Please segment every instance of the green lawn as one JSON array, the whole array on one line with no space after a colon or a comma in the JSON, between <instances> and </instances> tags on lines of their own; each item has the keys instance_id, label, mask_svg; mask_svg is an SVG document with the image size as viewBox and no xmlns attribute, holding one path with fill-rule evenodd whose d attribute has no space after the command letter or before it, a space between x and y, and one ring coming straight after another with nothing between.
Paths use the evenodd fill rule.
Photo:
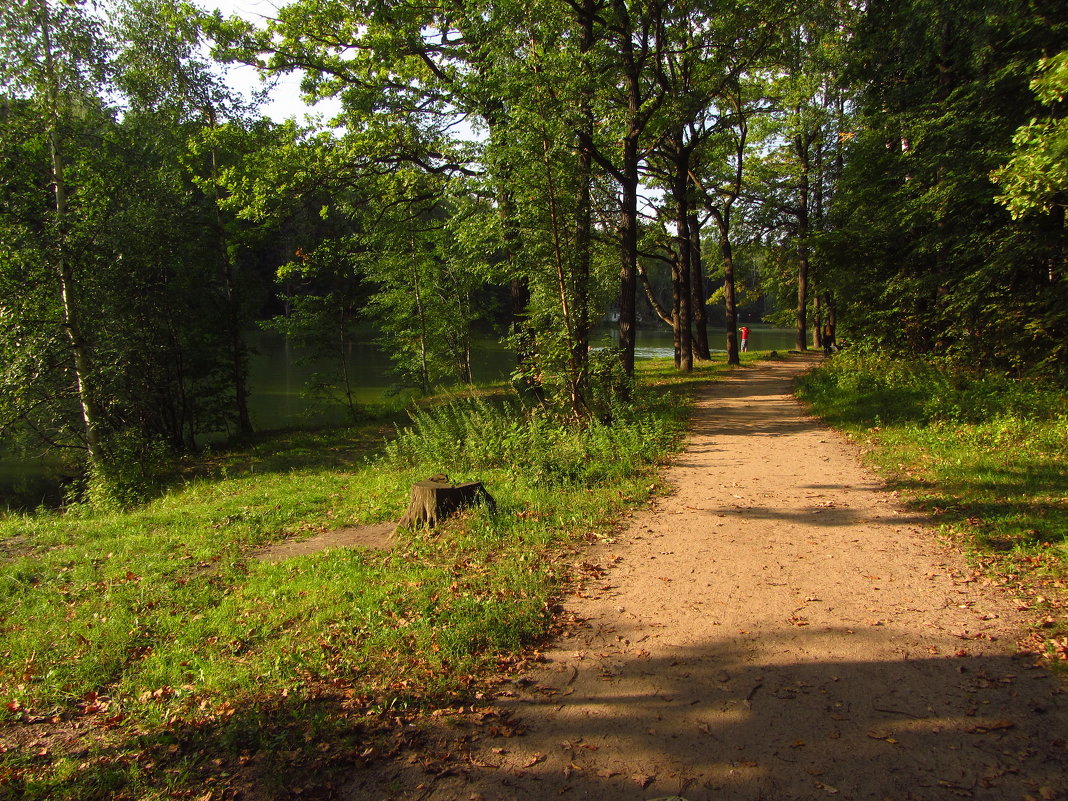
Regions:
<instances>
[{"instance_id":1,"label":"green lawn","mask_svg":"<svg viewBox=\"0 0 1068 801\"><path fill-rule=\"evenodd\" d=\"M724 367L706 366L680 377L667 362L644 362L634 407L609 425L593 425L580 434L537 415L524 422L493 399L455 402L421 414L416 427L385 450L384 424L263 436L251 447L213 454L185 467L186 478L141 507L107 514L80 508L0 519L0 792L28 799L148 799L200 794L206 782L222 793L254 777L264 787L324 781L331 766L350 765L377 742L381 721L402 713L460 702L478 690L479 683L544 637L554 618L554 605L586 540L608 536L623 509L644 502L655 489L654 470L676 445L685 422L688 392ZM438 472L484 482L499 504L496 514L472 509L437 531L401 532L392 551L340 549L272 563L254 558L264 546L345 526L394 520L402 515L411 483Z\"/></svg>"}]
</instances>

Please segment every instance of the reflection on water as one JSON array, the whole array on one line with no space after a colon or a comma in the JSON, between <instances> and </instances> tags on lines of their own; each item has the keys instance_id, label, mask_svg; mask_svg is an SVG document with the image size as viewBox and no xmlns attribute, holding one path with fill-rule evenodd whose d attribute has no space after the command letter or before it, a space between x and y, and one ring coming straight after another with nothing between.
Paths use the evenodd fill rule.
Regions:
<instances>
[{"instance_id":1,"label":"reflection on water","mask_svg":"<svg viewBox=\"0 0 1068 801\"><path fill-rule=\"evenodd\" d=\"M674 358L674 342L672 332L665 327L651 330L637 329L635 353L636 358ZM788 351L794 347L795 333L792 329L750 326L749 347L751 351ZM599 327L593 339L595 346L605 347L618 345L618 330ZM709 330L708 334L710 349L713 355L726 353L726 330Z\"/></svg>"},{"instance_id":2,"label":"reflection on water","mask_svg":"<svg viewBox=\"0 0 1068 801\"><path fill-rule=\"evenodd\" d=\"M69 481L71 476L67 475L59 458L55 454L37 455L6 455L0 456L0 512L8 508L31 509L42 506L55 508L62 499L64 481Z\"/></svg>"},{"instance_id":3,"label":"reflection on water","mask_svg":"<svg viewBox=\"0 0 1068 801\"><path fill-rule=\"evenodd\" d=\"M250 366L250 409L255 427L259 430L346 422L343 406L309 397L306 387L315 374L329 372L333 367L328 363L310 361L281 334L257 330L248 338L254 351ZM0 510L14 503L23 508L55 502L58 495L59 463L54 457L12 454L0 445ZM354 383L356 404L369 405L383 402L401 390L391 370L391 359L369 336L351 346L348 361ZM514 356L495 339L486 337L474 342L473 366L477 382L489 382L506 378L514 367ZM639 329L636 334L636 358L671 358L673 354L672 332L665 327L651 330ZM793 330L751 326L750 344L751 350L788 350L793 347ZM594 347L611 347L618 343L618 333L612 326L595 329L591 338ZM725 343L725 331L709 331L710 344ZM713 348L714 352L722 354L725 350Z\"/></svg>"},{"instance_id":4,"label":"reflection on water","mask_svg":"<svg viewBox=\"0 0 1068 801\"><path fill-rule=\"evenodd\" d=\"M338 365L328 360L311 360L283 336L272 332L258 332L249 339L254 352L250 366L250 411L256 428L262 430L292 426L342 423L347 420L340 393L334 401L308 393L309 384L320 374L332 378L338 373ZM346 357L356 404L365 406L379 404L398 395L411 395L411 389L398 383L389 354L374 341L373 333L350 346ZM476 383L491 382L507 377L514 367L514 356L492 337L482 337L473 342L473 372Z\"/></svg>"}]
</instances>

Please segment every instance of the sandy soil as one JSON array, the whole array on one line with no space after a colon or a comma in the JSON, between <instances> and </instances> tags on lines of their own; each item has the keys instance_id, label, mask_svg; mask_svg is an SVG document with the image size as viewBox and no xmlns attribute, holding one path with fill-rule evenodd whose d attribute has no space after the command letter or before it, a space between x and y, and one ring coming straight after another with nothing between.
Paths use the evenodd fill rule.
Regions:
<instances>
[{"instance_id":1,"label":"sandy soil","mask_svg":"<svg viewBox=\"0 0 1068 801\"><path fill-rule=\"evenodd\" d=\"M590 551L586 587L564 603L578 623L545 651L542 663L500 688L491 713L442 718L410 759L357 774L344 793L350 799L652 799L678 795L690 801L747 799L1068 799L1068 707L1058 681L1017 648L1024 626L1011 597L977 577L922 519L902 509L874 476L860 465L855 447L808 416L789 394L793 377L813 359L796 357L743 370L708 388L695 413L689 447L665 474L676 493L630 518L615 542Z\"/></svg>"},{"instance_id":2,"label":"sandy soil","mask_svg":"<svg viewBox=\"0 0 1068 801\"><path fill-rule=\"evenodd\" d=\"M261 550L255 557L258 561L275 562L341 547L353 547L380 550L388 550L393 546L392 533L396 527L396 523L388 522L373 525L346 527L325 532L306 539L297 539L275 544Z\"/></svg>"}]
</instances>

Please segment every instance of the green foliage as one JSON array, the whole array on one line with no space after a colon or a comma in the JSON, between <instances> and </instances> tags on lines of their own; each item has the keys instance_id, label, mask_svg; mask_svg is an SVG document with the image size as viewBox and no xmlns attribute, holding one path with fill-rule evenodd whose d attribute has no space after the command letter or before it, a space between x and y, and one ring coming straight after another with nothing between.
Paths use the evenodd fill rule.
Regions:
<instances>
[{"instance_id":1,"label":"green foliage","mask_svg":"<svg viewBox=\"0 0 1068 801\"><path fill-rule=\"evenodd\" d=\"M143 448L194 449L203 435L227 430L235 418L234 368L244 355L232 338L237 283L223 280L218 209L194 184L187 167L198 159L189 146L199 127L214 123L214 105L225 103L227 94L205 64L194 58L199 41L177 4L118 3L106 24L78 4L41 3L5 5L0 25L20 31L19 40L3 35L5 62L0 71L0 105L5 124L0 129L0 191L6 213L0 221L0 316L9 322L0 338L0 430L16 438L84 452L93 463L88 483L97 502L109 497L123 504L144 493L141 482Z\"/></svg>"},{"instance_id":2,"label":"green foliage","mask_svg":"<svg viewBox=\"0 0 1068 801\"><path fill-rule=\"evenodd\" d=\"M917 0L906 3L873 2L867 9L851 45L852 77L860 91L857 122L832 214L834 229L819 242L841 301L841 320L854 338L864 338L900 353L945 355L963 365L1056 375L1068 365L1068 284L1062 269L1066 228L1054 215L1031 215L1015 220L998 204L990 173L1007 162L1013 151L1013 135L1021 125L1046 113L1027 86L1032 66L1041 54L1061 50L1065 28L1061 18L1047 13L1042 3L1026 9L1009 0L995 3L959 0L947 5Z\"/></svg>"},{"instance_id":3,"label":"green foliage","mask_svg":"<svg viewBox=\"0 0 1068 801\"><path fill-rule=\"evenodd\" d=\"M1040 101L1049 107L1047 115L1019 128L1013 137L1014 153L1008 164L992 173L992 179L1001 185L1002 190L997 201L1008 208L1014 219L1038 212L1051 212L1055 206L1064 207L1068 202L1068 120L1063 114L1064 101L1068 93L1068 50L1038 61L1036 77L1031 81L1031 87Z\"/></svg>"},{"instance_id":4,"label":"green foliage","mask_svg":"<svg viewBox=\"0 0 1068 801\"><path fill-rule=\"evenodd\" d=\"M84 478L73 486L68 501L68 511L73 512L73 505L82 501L93 509L105 512L116 512L144 503L159 493L172 474L174 454L163 441L142 441L137 431L128 429L111 436L106 444L107 458L99 463L90 465Z\"/></svg>"},{"instance_id":5,"label":"green foliage","mask_svg":"<svg viewBox=\"0 0 1068 801\"><path fill-rule=\"evenodd\" d=\"M801 381L800 393L822 417L853 432L873 446L871 457L916 504L960 532L984 555L1010 554L1010 563L999 566L1015 573L1035 558L1055 575L1063 575L1068 561L1068 482L1063 467L1068 456L1068 393L1062 384L965 373L949 364L916 364L885 356L842 353Z\"/></svg>"},{"instance_id":6,"label":"green foliage","mask_svg":"<svg viewBox=\"0 0 1068 801\"><path fill-rule=\"evenodd\" d=\"M412 412L412 427L402 430L386 451L391 464L425 471L470 474L480 469L502 470L535 486L592 487L602 482L620 480L653 459L673 440L673 429L651 416L635 415L629 420L615 420L610 424L593 421L581 428L552 418L536 409L526 409L516 403L496 404L477 398L457 400L439 407ZM631 453L632 462L613 459L612 453Z\"/></svg>"}]
</instances>

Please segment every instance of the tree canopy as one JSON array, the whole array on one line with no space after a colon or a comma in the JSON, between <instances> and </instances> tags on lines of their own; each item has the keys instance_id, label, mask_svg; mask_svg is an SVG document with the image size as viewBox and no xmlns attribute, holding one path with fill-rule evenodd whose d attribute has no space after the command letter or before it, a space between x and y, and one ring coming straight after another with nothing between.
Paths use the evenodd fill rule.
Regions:
<instances>
[{"instance_id":1,"label":"tree canopy","mask_svg":"<svg viewBox=\"0 0 1068 801\"><path fill-rule=\"evenodd\" d=\"M159 449L190 450L209 432L250 433L247 331L266 319L337 365L319 386L358 415L344 349L371 324L394 355L400 379L427 392L441 380L471 381L470 338L478 327L497 329L516 352L515 386L550 410L579 421L626 400L637 326L661 319L673 328L678 368L715 356L708 321L723 320L725 358L736 362L739 310L751 297L768 297L769 319L795 327L797 348L862 343L1014 374L1062 373L1068 364L1068 279L1065 274L1065 20L1056 3L1045 0L770 3L640 0L483 0L455 2L292 0L259 25L181 2L14 0L0 9L0 355L0 431L81 451L100 474ZM298 71L308 99L336 97L342 110L324 125L260 119L225 83L224 66L252 64L267 77ZM594 325L615 320L619 375L590 360Z\"/></svg>"}]
</instances>

